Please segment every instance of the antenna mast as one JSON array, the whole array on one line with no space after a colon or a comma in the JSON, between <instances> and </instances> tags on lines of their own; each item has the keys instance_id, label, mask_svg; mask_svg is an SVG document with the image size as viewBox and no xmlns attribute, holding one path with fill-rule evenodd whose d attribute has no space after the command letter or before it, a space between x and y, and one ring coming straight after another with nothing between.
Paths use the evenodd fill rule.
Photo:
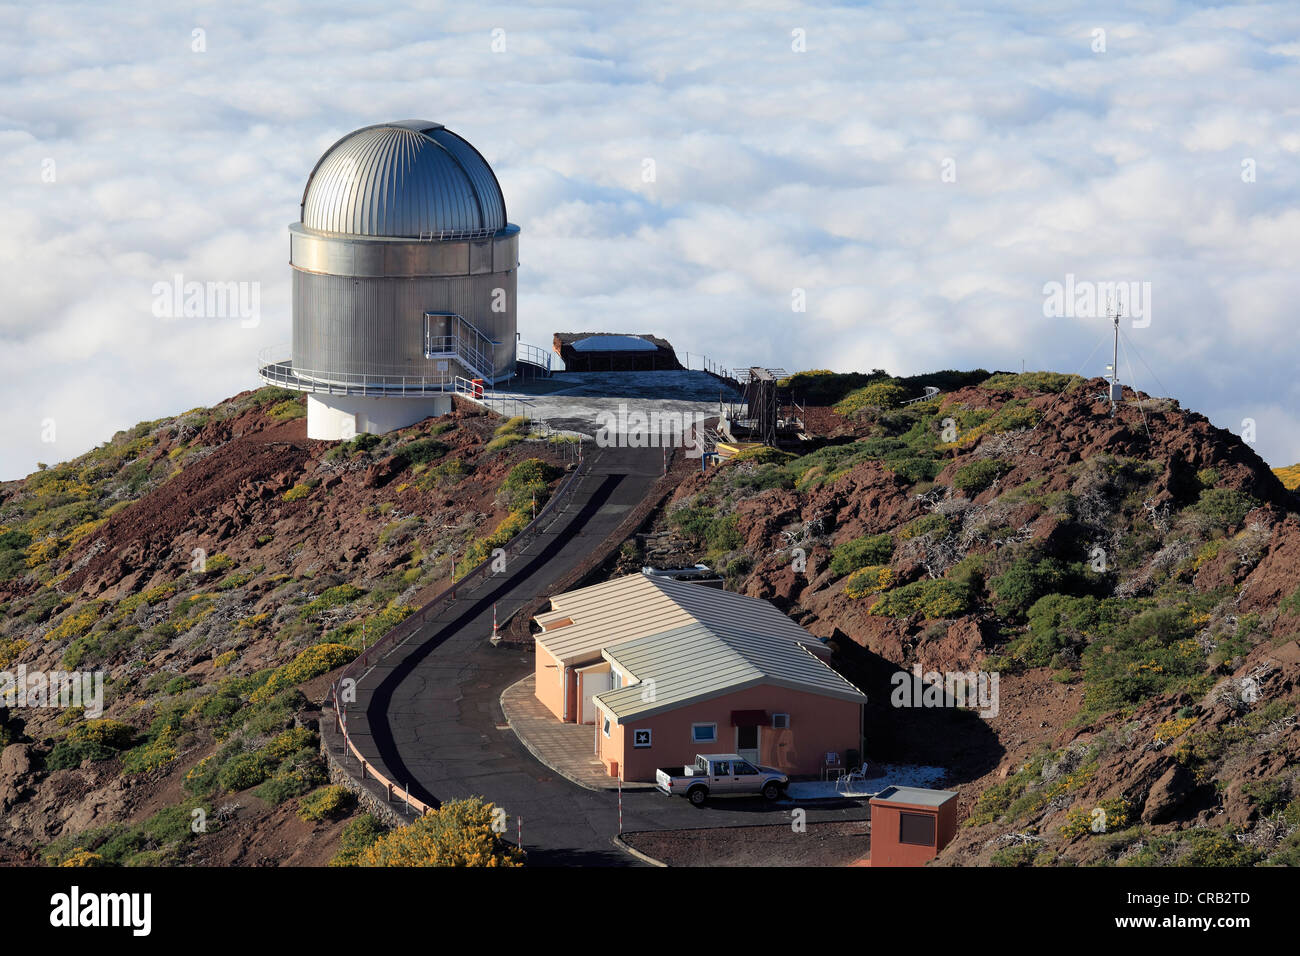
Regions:
<instances>
[{"instance_id":1,"label":"antenna mast","mask_svg":"<svg viewBox=\"0 0 1300 956\"><path fill-rule=\"evenodd\" d=\"M1112 306L1108 298L1108 315L1112 320L1114 332L1113 360L1109 368L1111 374L1109 392L1110 416L1115 416L1118 403L1122 400L1122 387L1118 381L1118 360L1119 324L1123 309L1117 306Z\"/></svg>"}]
</instances>

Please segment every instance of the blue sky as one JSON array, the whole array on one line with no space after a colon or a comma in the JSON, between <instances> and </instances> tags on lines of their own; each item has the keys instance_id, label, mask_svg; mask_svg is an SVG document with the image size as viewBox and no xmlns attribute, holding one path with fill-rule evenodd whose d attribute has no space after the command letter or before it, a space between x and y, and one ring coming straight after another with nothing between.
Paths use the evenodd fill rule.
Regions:
<instances>
[{"instance_id":1,"label":"blue sky","mask_svg":"<svg viewBox=\"0 0 1300 956\"><path fill-rule=\"evenodd\" d=\"M217 3L174 9L142 3L0 5L0 169L7 213L0 237L0 403L0 479L77 455L125 426L213 403L255 385L258 350L289 340L288 234L306 177L321 152L351 128L410 116L442 122L474 143L494 166L521 237L518 313L523 340L545 345L556 330L649 331L726 364L840 369L1041 368L1101 374L1105 318L1044 315L1045 285L1057 281L1150 283L1149 318L1124 330L1160 383L1134 359L1137 386L1176 398L1238 434L1253 419L1257 451L1275 466L1300 460L1294 309L1300 294L1300 9L1293 5L1093 4L825 4L541 5ZM258 320L158 316L153 288L181 274L185 281L243 283L258 290Z\"/></svg>"}]
</instances>

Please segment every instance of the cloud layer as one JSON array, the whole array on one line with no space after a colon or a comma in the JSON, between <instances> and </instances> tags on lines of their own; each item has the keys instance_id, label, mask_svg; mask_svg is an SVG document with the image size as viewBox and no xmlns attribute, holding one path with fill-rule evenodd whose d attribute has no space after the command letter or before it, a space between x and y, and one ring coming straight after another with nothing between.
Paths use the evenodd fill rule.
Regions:
<instances>
[{"instance_id":1,"label":"cloud layer","mask_svg":"<svg viewBox=\"0 0 1300 956\"><path fill-rule=\"evenodd\" d=\"M986 13L941 6L730 5L633 8L594 2L551 9L516 7L210 4L179 12L122 3L0 7L0 167L8 212L1 232L0 479L78 454L125 426L214 402L256 383L256 352L290 338L287 224L296 217L304 180L322 151L347 131L379 120L418 117L441 121L473 142L495 167L521 238L519 321L524 340L546 345L554 331L596 328L655 333L724 364L846 369L1044 368L1100 374L1105 358L1080 366L1107 331L1104 318L1045 318L1043 285L1077 279L1151 283L1151 324L1128 329L1137 386L1173 396L1237 433L1253 418L1259 452L1274 465L1300 460L1294 305L1300 298L1300 110L1300 9L1282 4L1238 7L1150 4L1142 11L1011 2ZM186 281L257 283L261 319L157 317L152 288L181 274ZM807 311L792 311L793 290L803 290Z\"/></svg>"}]
</instances>

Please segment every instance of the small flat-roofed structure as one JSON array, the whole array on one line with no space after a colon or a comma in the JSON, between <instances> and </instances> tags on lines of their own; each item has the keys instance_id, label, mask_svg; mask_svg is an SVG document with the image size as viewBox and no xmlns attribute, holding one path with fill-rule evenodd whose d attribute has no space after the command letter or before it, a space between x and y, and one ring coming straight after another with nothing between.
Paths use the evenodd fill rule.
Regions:
<instances>
[{"instance_id":1,"label":"small flat-roofed structure","mask_svg":"<svg viewBox=\"0 0 1300 956\"><path fill-rule=\"evenodd\" d=\"M871 833L870 846L872 866L920 866L932 859L951 841L956 832L957 792L902 786L889 786L870 799Z\"/></svg>"},{"instance_id":2,"label":"small flat-roofed structure","mask_svg":"<svg viewBox=\"0 0 1300 956\"><path fill-rule=\"evenodd\" d=\"M683 369L670 343L654 335L600 332L566 333L554 334L553 350L562 358L567 372L634 371L662 371Z\"/></svg>"}]
</instances>

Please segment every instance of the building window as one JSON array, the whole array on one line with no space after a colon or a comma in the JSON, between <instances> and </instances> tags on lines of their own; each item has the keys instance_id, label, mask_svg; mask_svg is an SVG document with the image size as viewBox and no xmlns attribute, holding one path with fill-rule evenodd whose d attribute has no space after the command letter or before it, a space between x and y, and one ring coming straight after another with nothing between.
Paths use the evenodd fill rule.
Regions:
<instances>
[{"instance_id":1,"label":"building window","mask_svg":"<svg viewBox=\"0 0 1300 956\"><path fill-rule=\"evenodd\" d=\"M611 723L610 719L607 715L603 717L602 731L604 736L610 737L611 733Z\"/></svg>"},{"instance_id":2,"label":"building window","mask_svg":"<svg viewBox=\"0 0 1300 956\"><path fill-rule=\"evenodd\" d=\"M772 727L775 729L788 729L790 725L790 715L787 713L774 713L772 717Z\"/></svg>"},{"instance_id":3,"label":"building window","mask_svg":"<svg viewBox=\"0 0 1300 956\"><path fill-rule=\"evenodd\" d=\"M935 846L935 829L936 817L932 815L900 812L900 829L899 842L904 844L931 847Z\"/></svg>"},{"instance_id":4,"label":"building window","mask_svg":"<svg viewBox=\"0 0 1300 956\"><path fill-rule=\"evenodd\" d=\"M648 729L634 729L633 734L633 743L635 748L647 748L651 747L652 730Z\"/></svg>"},{"instance_id":5,"label":"building window","mask_svg":"<svg viewBox=\"0 0 1300 956\"><path fill-rule=\"evenodd\" d=\"M714 743L717 739L717 723L697 723L692 725L692 741L695 743Z\"/></svg>"}]
</instances>

